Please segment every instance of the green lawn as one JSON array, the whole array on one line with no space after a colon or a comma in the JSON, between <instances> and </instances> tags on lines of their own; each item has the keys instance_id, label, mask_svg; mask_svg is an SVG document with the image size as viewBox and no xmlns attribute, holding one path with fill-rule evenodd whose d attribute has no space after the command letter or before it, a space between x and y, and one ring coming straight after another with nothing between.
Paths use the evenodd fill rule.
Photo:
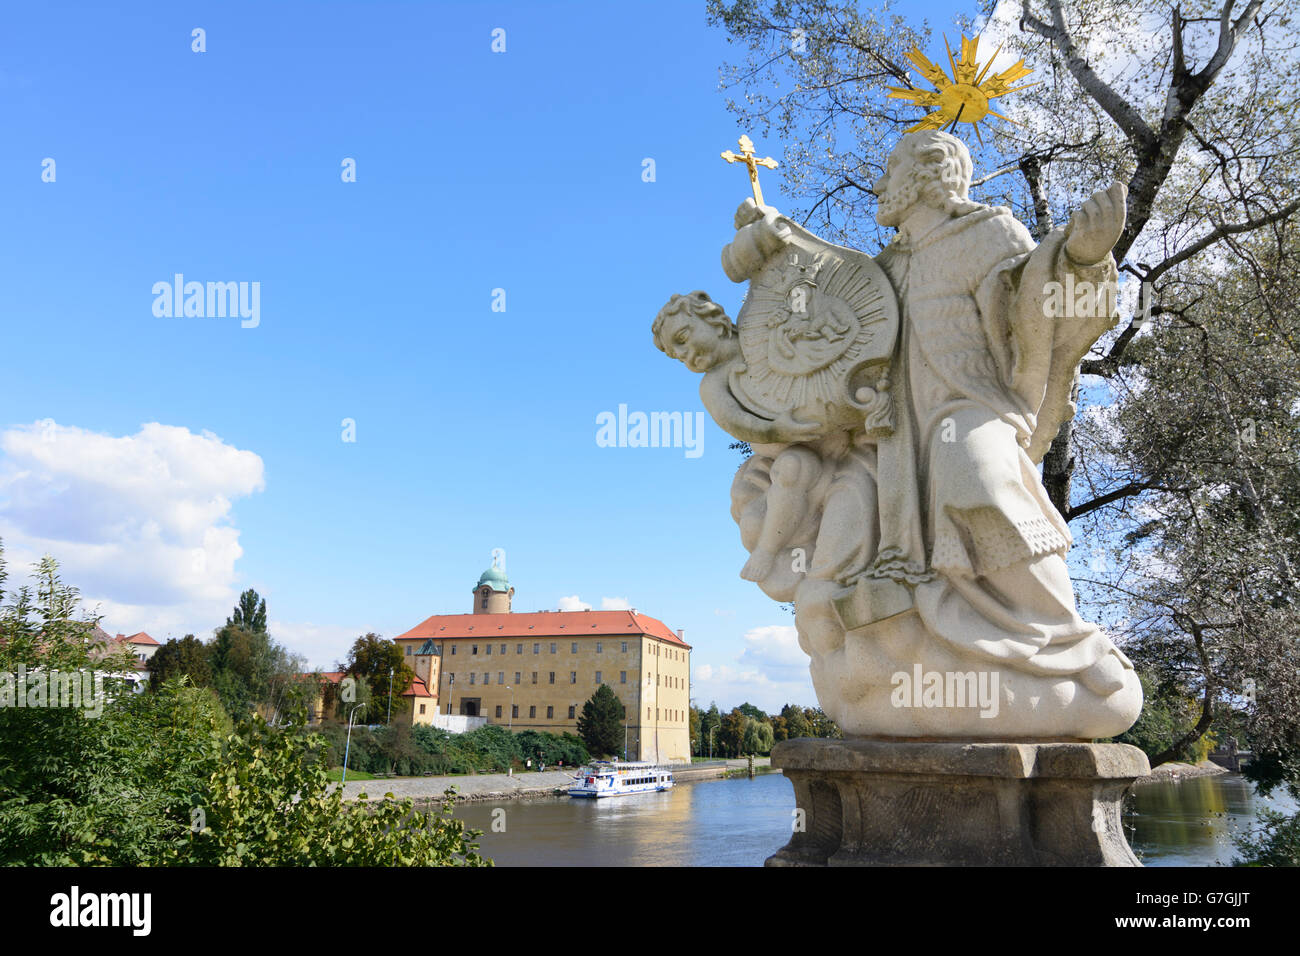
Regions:
<instances>
[{"instance_id":1,"label":"green lawn","mask_svg":"<svg viewBox=\"0 0 1300 956\"><path fill-rule=\"evenodd\" d=\"M348 780L372 780L377 779L372 775L362 771L350 769L347 774ZM328 780L338 782L342 781L342 768L337 767L328 769Z\"/></svg>"}]
</instances>

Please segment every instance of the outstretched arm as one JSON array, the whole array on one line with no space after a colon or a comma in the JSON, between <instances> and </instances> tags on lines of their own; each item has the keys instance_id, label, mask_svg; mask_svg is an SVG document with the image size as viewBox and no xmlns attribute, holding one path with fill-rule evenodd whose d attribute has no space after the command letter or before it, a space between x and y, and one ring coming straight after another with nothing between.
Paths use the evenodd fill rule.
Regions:
<instances>
[{"instance_id":1,"label":"outstretched arm","mask_svg":"<svg viewBox=\"0 0 1300 956\"><path fill-rule=\"evenodd\" d=\"M705 374L700 387L702 401L718 425L734 437L746 442L769 443L794 442L814 438L822 427L816 424L796 421L788 411L773 420L755 414L742 407L730 389L726 369L717 369Z\"/></svg>"}]
</instances>

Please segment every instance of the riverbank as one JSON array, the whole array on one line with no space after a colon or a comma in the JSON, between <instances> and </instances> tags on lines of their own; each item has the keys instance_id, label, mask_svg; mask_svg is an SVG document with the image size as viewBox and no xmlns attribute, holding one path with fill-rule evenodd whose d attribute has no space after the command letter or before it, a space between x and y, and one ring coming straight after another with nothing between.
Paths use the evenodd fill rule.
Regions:
<instances>
[{"instance_id":1,"label":"riverbank","mask_svg":"<svg viewBox=\"0 0 1300 956\"><path fill-rule=\"evenodd\" d=\"M421 804L440 802L446 789L456 788L456 803L489 802L546 797L565 792L572 782L574 770L567 769L562 771L528 772L517 774L488 774L381 778L361 781L350 781L342 785L345 800L355 800L364 792L370 800L379 799L389 792L398 799L410 798ZM703 764L673 766L674 783L686 783L719 778L747 772L748 760L734 759ZM755 771L770 770L770 758L754 758Z\"/></svg>"},{"instance_id":2,"label":"riverbank","mask_svg":"<svg viewBox=\"0 0 1300 956\"><path fill-rule=\"evenodd\" d=\"M1156 767L1150 774L1135 781L1134 785L1209 776L1215 776L1232 772L1210 761L1206 760L1198 764L1193 764L1174 762L1167 762Z\"/></svg>"}]
</instances>

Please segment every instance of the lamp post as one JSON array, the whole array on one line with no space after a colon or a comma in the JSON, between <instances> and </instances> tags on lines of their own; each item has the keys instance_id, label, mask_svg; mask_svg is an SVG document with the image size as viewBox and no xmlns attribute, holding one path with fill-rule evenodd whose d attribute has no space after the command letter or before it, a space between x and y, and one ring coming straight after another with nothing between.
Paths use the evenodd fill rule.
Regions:
<instances>
[{"instance_id":1,"label":"lamp post","mask_svg":"<svg viewBox=\"0 0 1300 956\"><path fill-rule=\"evenodd\" d=\"M342 770L342 778L341 783L345 784L347 767L350 750L350 737L353 724L353 719L357 710L363 708L366 704L360 703L353 707L349 716L348 730L345 747L345 758Z\"/></svg>"},{"instance_id":2,"label":"lamp post","mask_svg":"<svg viewBox=\"0 0 1300 956\"><path fill-rule=\"evenodd\" d=\"M388 713L386 723L391 723L392 686L394 674L394 669L390 666L389 677L388 700Z\"/></svg>"},{"instance_id":3,"label":"lamp post","mask_svg":"<svg viewBox=\"0 0 1300 956\"><path fill-rule=\"evenodd\" d=\"M514 690L513 686L509 686L506 688L510 691L511 697L511 710L508 719L508 729L512 731L513 707L513 694Z\"/></svg>"}]
</instances>

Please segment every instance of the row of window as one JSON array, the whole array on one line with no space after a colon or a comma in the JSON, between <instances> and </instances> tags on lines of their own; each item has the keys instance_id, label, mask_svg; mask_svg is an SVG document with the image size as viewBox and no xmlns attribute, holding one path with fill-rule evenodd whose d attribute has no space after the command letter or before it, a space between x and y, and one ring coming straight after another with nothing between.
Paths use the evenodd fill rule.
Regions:
<instances>
[{"instance_id":1,"label":"row of window","mask_svg":"<svg viewBox=\"0 0 1300 956\"><path fill-rule=\"evenodd\" d=\"M497 672L497 685L506 685L505 672ZM603 683L603 671L594 671L594 681L598 684ZM473 685L478 683L477 678L479 672L469 672L469 684ZM482 684L486 685L491 684L491 672L483 672ZM514 672L514 686L521 685L522 672ZM576 684L578 680L578 672L569 672L570 684ZM531 684L536 685L539 681L539 672L531 672ZM619 683L627 684L627 671L620 671ZM549 672L548 684L556 684L556 672ZM456 678L455 673L449 673L449 682L454 685Z\"/></svg>"},{"instance_id":2,"label":"row of window","mask_svg":"<svg viewBox=\"0 0 1300 956\"><path fill-rule=\"evenodd\" d=\"M683 720L684 711L675 709L662 709L663 719L669 721L679 721ZM647 720L652 719L651 715L653 710L653 719L660 720L661 708L655 708L647 707Z\"/></svg>"},{"instance_id":3,"label":"row of window","mask_svg":"<svg viewBox=\"0 0 1300 956\"><path fill-rule=\"evenodd\" d=\"M485 656L493 654L493 646L499 647L498 653L503 655L507 653L509 645L505 642L498 645L488 644L482 645ZM683 660L685 656L675 649L667 648L668 656L673 660ZM536 655L541 653L541 642L533 642L532 647L532 653ZM526 645L518 642L515 646L515 653L522 655ZM480 644L472 644L470 652L472 656L478 655L480 650ZM549 653L553 654L557 653L558 642L549 642ZM579 642L571 642L571 654L578 654ZM598 641L595 645L595 653L603 653L603 642ZM453 642L450 646L450 654L455 656L458 652L458 645ZM621 652L627 654L629 649L629 642L623 641L621 645ZM406 650L407 656L412 656L415 646L408 644ZM655 645L655 656L659 656L660 647Z\"/></svg>"},{"instance_id":4,"label":"row of window","mask_svg":"<svg viewBox=\"0 0 1300 956\"><path fill-rule=\"evenodd\" d=\"M568 705L568 719L572 720L576 718L576 705ZM529 709L528 718L536 718L537 714L537 707L533 704ZM501 718L503 714L503 705L496 705L495 710L495 718ZM519 705L512 705L512 718L520 718ZM546 717L549 719L554 717L554 706L546 706Z\"/></svg>"}]
</instances>

